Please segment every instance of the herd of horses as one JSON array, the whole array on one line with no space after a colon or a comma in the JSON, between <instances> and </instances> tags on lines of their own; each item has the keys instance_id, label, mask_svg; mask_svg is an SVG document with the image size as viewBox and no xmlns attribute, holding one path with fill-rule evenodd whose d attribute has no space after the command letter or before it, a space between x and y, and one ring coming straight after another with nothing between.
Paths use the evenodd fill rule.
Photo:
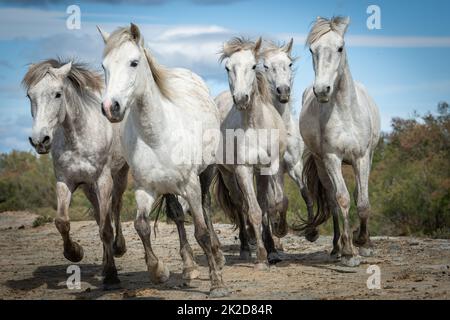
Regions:
<instances>
[{"instance_id":1,"label":"herd of horses","mask_svg":"<svg viewBox=\"0 0 450 320\"><path fill-rule=\"evenodd\" d=\"M283 189L285 173L289 175L296 183L309 211L303 227L307 240L314 241L318 238L318 226L333 217L334 233L332 254L347 266L357 266L361 255L371 255L372 251L367 224L370 212L368 181L373 152L380 135L380 122L378 109L364 87L353 81L347 61L344 38L349 22L349 18L335 17L331 19L317 18L307 38L313 61L316 81L304 91L299 123L291 114L294 58L291 53L294 41L280 46L268 41L234 38L224 44L220 61L225 63L230 89L213 99L204 81L190 70L163 67L145 46L143 37L136 25L120 28L110 34L98 28L105 44L102 63L104 77L83 64L51 59L31 65L23 80L31 105L33 124L30 143L40 155L51 152L56 177L57 209L55 224L63 239L64 256L73 263L83 259L83 249L70 235L69 206L73 192L80 186L93 206L103 245L103 280L105 288L115 287L120 282L114 260L126 252L125 240L121 230L120 213L129 169L134 179L137 210L134 226L144 246L146 263L151 280L157 284L169 279L169 271L152 250L149 217L151 210L163 209L176 224L180 240L180 253L183 263L183 279L197 278L199 274L186 234L183 217L189 211L195 226L195 237L205 254L209 265L212 298L229 295L220 272L226 262L210 218L211 202L210 190L214 189L219 205L239 229L241 259L251 259L250 241L256 242L256 268L261 269L279 261L280 238L286 235L288 228L286 220L288 201ZM349 222L350 197L343 178L341 167L343 163L352 165L356 179L355 198L360 225L353 236ZM343 221L343 233L340 227L340 214Z\"/></svg>"}]
</instances>

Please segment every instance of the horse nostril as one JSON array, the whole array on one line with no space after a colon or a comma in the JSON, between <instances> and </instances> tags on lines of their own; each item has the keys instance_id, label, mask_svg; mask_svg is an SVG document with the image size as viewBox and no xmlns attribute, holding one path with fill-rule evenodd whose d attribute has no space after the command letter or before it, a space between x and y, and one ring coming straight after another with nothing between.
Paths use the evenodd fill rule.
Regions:
<instances>
[{"instance_id":1,"label":"horse nostril","mask_svg":"<svg viewBox=\"0 0 450 320\"><path fill-rule=\"evenodd\" d=\"M30 143L34 148L36 146L31 137L28 138Z\"/></svg>"},{"instance_id":2,"label":"horse nostril","mask_svg":"<svg viewBox=\"0 0 450 320\"><path fill-rule=\"evenodd\" d=\"M280 87L277 87L277 93L280 94L281 94L281 92Z\"/></svg>"},{"instance_id":3,"label":"horse nostril","mask_svg":"<svg viewBox=\"0 0 450 320\"><path fill-rule=\"evenodd\" d=\"M246 101L250 100L249 99L249 95L247 93L245 96Z\"/></svg>"},{"instance_id":4,"label":"horse nostril","mask_svg":"<svg viewBox=\"0 0 450 320\"><path fill-rule=\"evenodd\" d=\"M329 93L331 91L331 87L329 86L327 86L326 91L327 89L327 93Z\"/></svg>"},{"instance_id":5,"label":"horse nostril","mask_svg":"<svg viewBox=\"0 0 450 320\"><path fill-rule=\"evenodd\" d=\"M120 110L120 105L116 100L113 104L112 109L113 112L119 112Z\"/></svg>"},{"instance_id":6,"label":"horse nostril","mask_svg":"<svg viewBox=\"0 0 450 320\"><path fill-rule=\"evenodd\" d=\"M50 141L50 137L49 136L45 136L42 142L43 145L45 145L49 143Z\"/></svg>"}]
</instances>

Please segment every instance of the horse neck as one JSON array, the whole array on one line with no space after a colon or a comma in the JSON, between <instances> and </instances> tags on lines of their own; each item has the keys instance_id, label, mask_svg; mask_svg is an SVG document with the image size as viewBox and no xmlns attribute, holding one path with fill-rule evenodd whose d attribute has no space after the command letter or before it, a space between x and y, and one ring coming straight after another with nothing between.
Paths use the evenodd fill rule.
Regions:
<instances>
[{"instance_id":1,"label":"horse neck","mask_svg":"<svg viewBox=\"0 0 450 320\"><path fill-rule=\"evenodd\" d=\"M263 121L264 114L262 105L264 104L260 95L259 94L258 89L256 89L257 91L255 92L251 102L251 105L246 110L242 112L243 116L244 123L246 128L260 128L264 120Z\"/></svg>"},{"instance_id":2,"label":"horse neck","mask_svg":"<svg viewBox=\"0 0 450 320\"><path fill-rule=\"evenodd\" d=\"M130 115L132 118L134 125L141 137L149 144L153 144L159 141L166 125L163 102L165 99L153 78L149 65L142 72L141 78L143 82L142 84L143 87L135 97L134 102L130 108Z\"/></svg>"},{"instance_id":3,"label":"horse neck","mask_svg":"<svg viewBox=\"0 0 450 320\"><path fill-rule=\"evenodd\" d=\"M285 103L281 103L274 95L273 100L273 104L276 109L280 115L286 125L291 119L291 102Z\"/></svg>"},{"instance_id":4,"label":"horse neck","mask_svg":"<svg viewBox=\"0 0 450 320\"><path fill-rule=\"evenodd\" d=\"M64 103L65 113L65 117L61 125L65 138L66 143L70 144L75 145L78 140L78 138L84 134L86 125L88 121L90 116L87 115L88 107L84 105L80 104L69 104L66 100Z\"/></svg>"},{"instance_id":5,"label":"horse neck","mask_svg":"<svg viewBox=\"0 0 450 320\"><path fill-rule=\"evenodd\" d=\"M354 109L358 107L357 102L356 88L350 70L346 57L344 63L342 67L341 75L338 80L334 97L332 97L335 101L331 103L334 107L338 108L340 112L345 113L351 113L353 117L356 113Z\"/></svg>"}]
</instances>

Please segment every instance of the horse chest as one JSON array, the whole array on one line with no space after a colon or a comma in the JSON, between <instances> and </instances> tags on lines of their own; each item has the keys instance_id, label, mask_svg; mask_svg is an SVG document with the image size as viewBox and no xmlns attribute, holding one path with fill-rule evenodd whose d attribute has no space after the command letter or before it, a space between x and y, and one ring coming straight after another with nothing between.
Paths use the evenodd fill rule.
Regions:
<instances>
[{"instance_id":1,"label":"horse chest","mask_svg":"<svg viewBox=\"0 0 450 320\"><path fill-rule=\"evenodd\" d=\"M101 172L105 164L106 164L107 158L100 158L94 155L88 155L82 154L77 151L66 151L62 153L57 155L55 162L55 167L58 173L64 176L80 183L89 182L95 181Z\"/></svg>"}]
</instances>

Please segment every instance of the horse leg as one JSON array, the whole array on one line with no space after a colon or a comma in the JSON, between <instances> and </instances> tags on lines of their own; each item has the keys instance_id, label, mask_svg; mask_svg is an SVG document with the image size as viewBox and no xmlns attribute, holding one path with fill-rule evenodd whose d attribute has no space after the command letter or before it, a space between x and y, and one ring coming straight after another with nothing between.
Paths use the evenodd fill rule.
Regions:
<instances>
[{"instance_id":1,"label":"horse leg","mask_svg":"<svg viewBox=\"0 0 450 320\"><path fill-rule=\"evenodd\" d=\"M272 177L267 175L263 175L259 174L256 178L257 188L257 195L258 203L261 209L262 217L262 221L263 239L265 247L267 251L269 264L275 264L281 261L281 259L277 251L272 237L272 233L270 229L268 213L269 201L268 197L269 181Z\"/></svg>"},{"instance_id":2,"label":"horse leg","mask_svg":"<svg viewBox=\"0 0 450 320\"><path fill-rule=\"evenodd\" d=\"M341 235L340 231L339 216L339 207L335 199L332 182L329 177L322 161L318 159L315 160L319 178L327 193L327 198L328 200L326 204L331 208L333 223L334 236L333 237L333 248L330 254L333 259L340 259L342 250L340 240Z\"/></svg>"},{"instance_id":3,"label":"horse leg","mask_svg":"<svg viewBox=\"0 0 450 320\"><path fill-rule=\"evenodd\" d=\"M211 284L210 295L212 297L223 297L229 295L229 291L224 285L220 269L217 265L213 252L212 245L213 247L211 233L204 216L202 205L202 192L199 178L196 176L191 178L190 182L185 191L184 195L190 206L195 226L195 237L201 247L206 255L209 267Z\"/></svg>"},{"instance_id":4,"label":"horse leg","mask_svg":"<svg viewBox=\"0 0 450 320\"><path fill-rule=\"evenodd\" d=\"M314 218L314 212L313 207L314 203L312 198L308 190L304 184L302 178L303 165L301 159L293 166L288 168L288 174L290 177L296 184L300 190L301 195L307 207L307 211L308 221L312 221ZM311 235L311 238L307 240L314 243L319 236L319 232L315 232L317 233Z\"/></svg>"},{"instance_id":5,"label":"horse leg","mask_svg":"<svg viewBox=\"0 0 450 320\"><path fill-rule=\"evenodd\" d=\"M57 229L61 235L63 240L64 252L64 257L72 262L78 262L82 260L84 253L82 246L72 240L70 236L70 226L69 211L69 207L71 200L73 189L69 187L66 183L62 181L58 181L56 185L57 201L57 215L55 219L55 225Z\"/></svg>"},{"instance_id":6,"label":"horse leg","mask_svg":"<svg viewBox=\"0 0 450 320\"><path fill-rule=\"evenodd\" d=\"M209 165L206 170L201 173L199 177L200 181L202 197L202 203L204 218L206 222L211 235L212 247L212 251L214 255L216 262L220 269L224 267L226 260L224 255L220 248L221 246L220 242L218 238L217 234L214 229L211 217L211 202L210 187L212 182L215 175L216 167L212 165Z\"/></svg>"},{"instance_id":7,"label":"horse leg","mask_svg":"<svg viewBox=\"0 0 450 320\"><path fill-rule=\"evenodd\" d=\"M186 280L191 280L196 278L200 275L193 257L193 252L190 245L188 241L184 223L184 214L183 209L176 196L171 194L166 196L167 206L167 214L170 219L175 222L178 232L179 236L180 248L180 255L182 259L183 263L183 267L182 278Z\"/></svg>"},{"instance_id":8,"label":"horse leg","mask_svg":"<svg viewBox=\"0 0 450 320\"><path fill-rule=\"evenodd\" d=\"M100 226L100 211L99 204L97 196L97 193L94 185L88 184L84 184L83 186L82 184L82 189L85 195L91 204L93 208L94 213L94 217L96 221L98 226ZM103 254L102 265L104 267L106 263L106 257L105 250L103 250ZM104 276L103 272L104 268L103 267L102 274Z\"/></svg>"},{"instance_id":9,"label":"horse leg","mask_svg":"<svg viewBox=\"0 0 450 320\"><path fill-rule=\"evenodd\" d=\"M165 282L169 279L170 273L163 263L157 258L152 249L151 244L151 228L148 219L148 217L155 199L153 194L142 189L136 189L135 194L137 209L137 214L134 223L135 228L143 244L145 253L145 258L151 281L155 283L161 283Z\"/></svg>"},{"instance_id":10,"label":"horse leg","mask_svg":"<svg viewBox=\"0 0 450 320\"><path fill-rule=\"evenodd\" d=\"M111 219L111 197L113 185L113 180L109 171L105 170L99 178L96 184L96 190L99 207L99 221L100 237L103 243L105 262L103 269L104 278L103 281L104 289L116 289L120 281L118 277L114 259L114 251L113 247L114 239L114 232Z\"/></svg>"},{"instance_id":11,"label":"horse leg","mask_svg":"<svg viewBox=\"0 0 450 320\"><path fill-rule=\"evenodd\" d=\"M112 211L115 228L116 233L113 245L114 253L114 257L122 257L126 252L126 244L125 239L122 232L121 221L121 217L120 215L122 207L122 196L126 189L128 176L129 167L126 163L117 173L113 175L112 205Z\"/></svg>"},{"instance_id":12,"label":"horse leg","mask_svg":"<svg viewBox=\"0 0 450 320\"><path fill-rule=\"evenodd\" d=\"M333 184L335 194L335 198L339 206L344 222L344 230L341 236L342 248L342 256L341 261L344 265L353 267L360 264L360 260L357 251L353 245L352 240L352 234L350 228L349 216L350 198L342 173L342 161L335 154L327 154L324 160L325 169Z\"/></svg>"},{"instance_id":13,"label":"horse leg","mask_svg":"<svg viewBox=\"0 0 450 320\"><path fill-rule=\"evenodd\" d=\"M257 259L256 268L263 269L267 269L267 252L265 248L262 236L262 212L258 202L253 183L253 169L254 168L240 165L235 167L235 172L238 183L243 194L244 200L248 205L248 215L250 223L255 233L255 237L257 242Z\"/></svg>"},{"instance_id":14,"label":"horse leg","mask_svg":"<svg viewBox=\"0 0 450 320\"><path fill-rule=\"evenodd\" d=\"M250 236L247 227L247 223L246 214L243 210L239 210L237 216L238 220L237 225L239 229L240 249L240 260L249 260L251 257L250 240ZM241 192L237 183L235 175L225 170L220 170L224 183L230 194L231 200L236 208L244 208L243 203L244 200L242 196Z\"/></svg>"},{"instance_id":15,"label":"horse leg","mask_svg":"<svg viewBox=\"0 0 450 320\"><path fill-rule=\"evenodd\" d=\"M355 172L356 182L355 197L358 215L360 219L359 233L354 242L359 248L360 255L365 256L371 256L373 253L371 246L370 238L367 224L370 214L369 190L368 189L370 167L371 163L370 158L367 154L365 157L357 159L356 160L353 167Z\"/></svg>"}]
</instances>

